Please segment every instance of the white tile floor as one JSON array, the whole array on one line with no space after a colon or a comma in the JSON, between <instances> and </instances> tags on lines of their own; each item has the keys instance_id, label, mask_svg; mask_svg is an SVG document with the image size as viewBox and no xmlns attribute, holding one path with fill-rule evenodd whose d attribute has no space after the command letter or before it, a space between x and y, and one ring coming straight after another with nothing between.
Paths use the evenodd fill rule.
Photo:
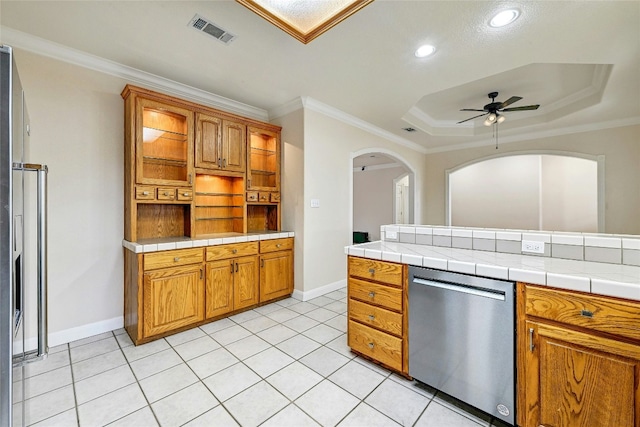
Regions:
<instances>
[{"instance_id":1,"label":"white tile floor","mask_svg":"<svg viewBox=\"0 0 640 427\"><path fill-rule=\"evenodd\" d=\"M344 291L336 291L304 303L290 298L137 347L131 341L124 330L113 331L54 348L46 361L27 366L23 372L16 371L16 378L25 377L26 424L41 426L258 426L403 426L437 427L454 426L469 427L505 425L434 390L403 378L352 354L346 344L346 296Z\"/></svg>"}]
</instances>

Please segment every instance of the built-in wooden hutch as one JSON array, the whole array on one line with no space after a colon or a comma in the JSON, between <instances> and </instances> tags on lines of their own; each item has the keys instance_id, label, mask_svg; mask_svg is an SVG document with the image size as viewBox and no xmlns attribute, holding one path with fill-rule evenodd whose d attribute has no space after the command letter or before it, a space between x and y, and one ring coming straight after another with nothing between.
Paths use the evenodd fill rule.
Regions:
<instances>
[{"instance_id":1,"label":"built-in wooden hutch","mask_svg":"<svg viewBox=\"0 0 640 427\"><path fill-rule=\"evenodd\" d=\"M281 152L280 127L229 113L138 87L127 85L122 92L125 104L125 240L146 248L155 243L162 247L172 241L176 249L150 251L125 249L125 327L134 342L139 344L292 294L293 288L293 237L270 238L281 228L280 185ZM237 243L211 244L217 237L240 236Z\"/></svg>"}]
</instances>

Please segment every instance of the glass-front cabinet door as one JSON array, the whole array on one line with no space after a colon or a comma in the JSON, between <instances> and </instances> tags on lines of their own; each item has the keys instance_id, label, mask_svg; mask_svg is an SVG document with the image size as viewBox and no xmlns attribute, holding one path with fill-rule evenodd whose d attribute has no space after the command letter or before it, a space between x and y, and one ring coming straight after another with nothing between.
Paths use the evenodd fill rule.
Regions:
<instances>
[{"instance_id":1,"label":"glass-front cabinet door","mask_svg":"<svg viewBox=\"0 0 640 427\"><path fill-rule=\"evenodd\" d=\"M191 186L193 178L193 135L194 117L193 112L182 108L142 98L138 98L136 106L136 121L142 125L137 126L136 146L137 153L136 158L136 181L140 184L160 184L182 186Z\"/></svg>"},{"instance_id":2,"label":"glass-front cabinet door","mask_svg":"<svg viewBox=\"0 0 640 427\"><path fill-rule=\"evenodd\" d=\"M280 175L280 142L278 133L267 130L251 127L248 132L249 136L249 143L247 173L247 188L253 190L274 191L279 191Z\"/></svg>"}]
</instances>

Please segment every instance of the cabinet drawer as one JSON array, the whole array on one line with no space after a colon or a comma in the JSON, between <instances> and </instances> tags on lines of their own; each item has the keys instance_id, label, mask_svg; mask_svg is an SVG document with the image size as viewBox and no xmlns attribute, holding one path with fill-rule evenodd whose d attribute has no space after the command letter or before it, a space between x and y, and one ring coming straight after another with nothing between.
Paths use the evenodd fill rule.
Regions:
<instances>
[{"instance_id":1,"label":"cabinet drawer","mask_svg":"<svg viewBox=\"0 0 640 427\"><path fill-rule=\"evenodd\" d=\"M153 187L148 187L136 186L135 191L135 198L139 200L154 200L155 198L155 188Z\"/></svg>"},{"instance_id":2,"label":"cabinet drawer","mask_svg":"<svg viewBox=\"0 0 640 427\"><path fill-rule=\"evenodd\" d=\"M270 193L268 192L259 192L258 195L258 201L261 202L269 202L270 200Z\"/></svg>"},{"instance_id":3,"label":"cabinet drawer","mask_svg":"<svg viewBox=\"0 0 640 427\"><path fill-rule=\"evenodd\" d=\"M372 358L392 368L402 372L402 340L398 338L353 321L349 319L348 328L348 345L354 350Z\"/></svg>"},{"instance_id":4,"label":"cabinet drawer","mask_svg":"<svg viewBox=\"0 0 640 427\"><path fill-rule=\"evenodd\" d=\"M348 278L348 290L349 298L352 298L400 312L402 312L402 290L397 288L392 287L369 282L353 278Z\"/></svg>"},{"instance_id":5,"label":"cabinet drawer","mask_svg":"<svg viewBox=\"0 0 640 427\"><path fill-rule=\"evenodd\" d=\"M192 249L184 249L167 251L145 254L143 266L144 270L149 270L184 265L202 263L204 257L202 248L194 248Z\"/></svg>"},{"instance_id":6,"label":"cabinet drawer","mask_svg":"<svg viewBox=\"0 0 640 427\"><path fill-rule=\"evenodd\" d=\"M366 279L385 283L397 286L402 286L403 282L403 265L376 260L353 257L349 257L349 263L348 270L350 276L360 277Z\"/></svg>"},{"instance_id":7,"label":"cabinet drawer","mask_svg":"<svg viewBox=\"0 0 640 427\"><path fill-rule=\"evenodd\" d=\"M283 238L281 239L274 239L264 240L260 241L260 253L272 252L284 250L289 250L293 249L293 238Z\"/></svg>"},{"instance_id":8,"label":"cabinet drawer","mask_svg":"<svg viewBox=\"0 0 640 427\"><path fill-rule=\"evenodd\" d=\"M190 189L177 189L177 200L184 201L189 201L193 200L193 191Z\"/></svg>"},{"instance_id":9,"label":"cabinet drawer","mask_svg":"<svg viewBox=\"0 0 640 427\"><path fill-rule=\"evenodd\" d=\"M280 193L279 192L277 193L271 193L270 196L270 202L276 203L281 201Z\"/></svg>"},{"instance_id":10,"label":"cabinet drawer","mask_svg":"<svg viewBox=\"0 0 640 427\"><path fill-rule=\"evenodd\" d=\"M175 200L176 198L176 190L173 188L167 188L159 187L158 189L157 196L158 200Z\"/></svg>"},{"instance_id":11,"label":"cabinet drawer","mask_svg":"<svg viewBox=\"0 0 640 427\"><path fill-rule=\"evenodd\" d=\"M258 200L258 192L247 192L246 195L246 200L249 202L257 202Z\"/></svg>"},{"instance_id":12,"label":"cabinet drawer","mask_svg":"<svg viewBox=\"0 0 640 427\"><path fill-rule=\"evenodd\" d=\"M211 261L240 256L255 255L258 253L258 242L242 242L244 243L226 244L206 247L206 260Z\"/></svg>"},{"instance_id":13,"label":"cabinet drawer","mask_svg":"<svg viewBox=\"0 0 640 427\"><path fill-rule=\"evenodd\" d=\"M349 301L349 318L356 321L398 336L402 336L402 321L403 317L402 314L389 311L385 309L351 299Z\"/></svg>"},{"instance_id":14,"label":"cabinet drawer","mask_svg":"<svg viewBox=\"0 0 640 427\"><path fill-rule=\"evenodd\" d=\"M555 290L531 286L527 286L526 293L526 314L538 317L633 339L640 340L640 329L637 324L640 318L640 303L631 301L624 301L606 297Z\"/></svg>"}]
</instances>

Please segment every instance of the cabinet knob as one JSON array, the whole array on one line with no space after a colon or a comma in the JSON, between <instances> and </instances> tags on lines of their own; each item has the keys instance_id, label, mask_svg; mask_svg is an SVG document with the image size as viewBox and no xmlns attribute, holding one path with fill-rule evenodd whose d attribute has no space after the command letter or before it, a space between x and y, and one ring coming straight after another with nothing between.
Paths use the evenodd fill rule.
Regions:
<instances>
[{"instance_id":1,"label":"cabinet knob","mask_svg":"<svg viewBox=\"0 0 640 427\"><path fill-rule=\"evenodd\" d=\"M179 262L180 261L180 257L174 257L174 262Z\"/></svg>"},{"instance_id":2,"label":"cabinet knob","mask_svg":"<svg viewBox=\"0 0 640 427\"><path fill-rule=\"evenodd\" d=\"M276 247L279 248L283 245L281 244L276 244Z\"/></svg>"},{"instance_id":3,"label":"cabinet knob","mask_svg":"<svg viewBox=\"0 0 640 427\"><path fill-rule=\"evenodd\" d=\"M373 321L374 319L375 321L375 315L371 314L369 316L368 314L369 320Z\"/></svg>"},{"instance_id":4,"label":"cabinet knob","mask_svg":"<svg viewBox=\"0 0 640 427\"><path fill-rule=\"evenodd\" d=\"M169 196L169 192L164 192L164 196Z\"/></svg>"},{"instance_id":5,"label":"cabinet knob","mask_svg":"<svg viewBox=\"0 0 640 427\"><path fill-rule=\"evenodd\" d=\"M142 194L144 196L148 196L149 194L149 192L147 191L143 191Z\"/></svg>"},{"instance_id":6,"label":"cabinet knob","mask_svg":"<svg viewBox=\"0 0 640 427\"><path fill-rule=\"evenodd\" d=\"M237 252L237 249L233 249L232 252L234 254L238 253Z\"/></svg>"},{"instance_id":7,"label":"cabinet knob","mask_svg":"<svg viewBox=\"0 0 640 427\"><path fill-rule=\"evenodd\" d=\"M374 343L373 342L369 342L371 343L368 343L368 347L371 349L375 348L374 347Z\"/></svg>"},{"instance_id":8,"label":"cabinet knob","mask_svg":"<svg viewBox=\"0 0 640 427\"><path fill-rule=\"evenodd\" d=\"M187 192L183 193L184 198L185 197L188 197L189 195L189 193L185 193Z\"/></svg>"},{"instance_id":9,"label":"cabinet knob","mask_svg":"<svg viewBox=\"0 0 640 427\"><path fill-rule=\"evenodd\" d=\"M375 293L374 291L370 291L368 295L370 298L374 298L375 297Z\"/></svg>"},{"instance_id":10,"label":"cabinet knob","mask_svg":"<svg viewBox=\"0 0 640 427\"><path fill-rule=\"evenodd\" d=\"M371 268L368 270L370 274L374 275L375 273L375 269L373 268Z\"/></svg>"}]
</instances>

